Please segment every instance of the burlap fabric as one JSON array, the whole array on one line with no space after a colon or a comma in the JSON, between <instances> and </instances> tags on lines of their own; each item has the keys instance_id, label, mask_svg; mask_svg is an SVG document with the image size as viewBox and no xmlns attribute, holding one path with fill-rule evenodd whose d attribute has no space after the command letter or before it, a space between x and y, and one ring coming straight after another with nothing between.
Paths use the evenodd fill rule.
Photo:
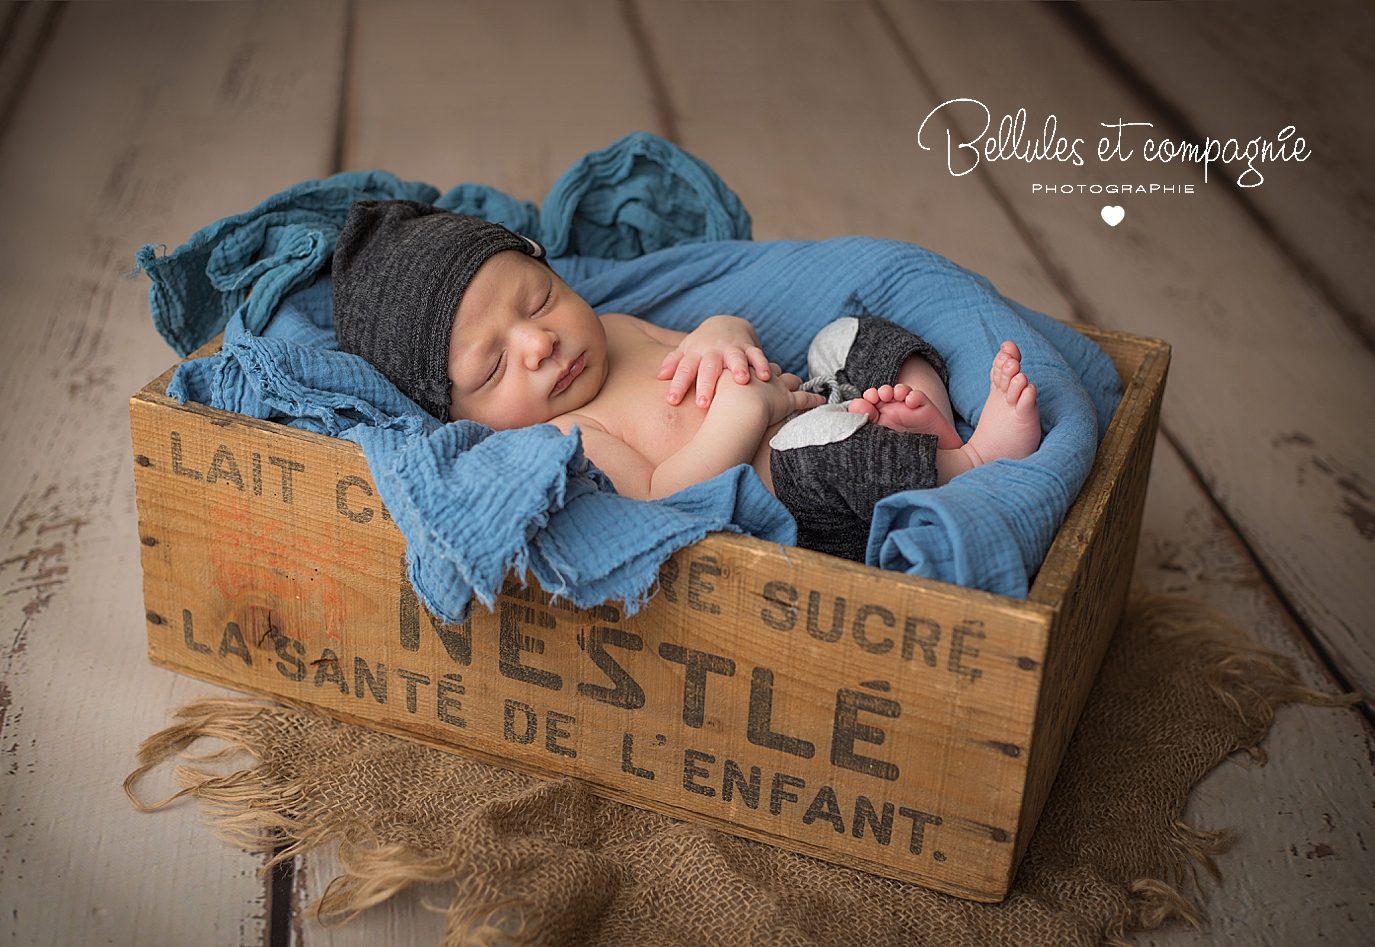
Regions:
<instances>
[{"instance_id":1,"label":"burlap fabric","mask_svg":"<svg viewBox=\"0 0 1375 947\"><path fill-rule=\"evenodd\" d=\"M1347 703L1300 687L1287 660L1257 648L1216 614L1184 599L1156 597L1133 602L1107 656L1010 897L997 906L967 902L598 798L576 780L542 781L325 718L306 708L251 700L205 700L178 711L181 722L147 739L139 752L141 765L124 783L138 807L149 810L131 792L140 775L203 736L223 739L229 746L176 771L184 791L199 798L226 837L248 848L279 852L275 861L336 842L345 871L314 907L324 920L338 919L383 901L414 882L451 881L456 894L447 914L445 944L502 943L577 944L958 945L1120 945L1127 930L1154 928L1172 916L1197 924L1197 868L1217 871L1213 858L1228 842L1227 832L1194 829L1180 820L1191 787L1214 765L1239 749L1263 763L1259 742L1268 730L1276 707L1284 702ZM258 762L229 775L213 775L213 761L244 749Z\"/></svg>"}]
</instances>

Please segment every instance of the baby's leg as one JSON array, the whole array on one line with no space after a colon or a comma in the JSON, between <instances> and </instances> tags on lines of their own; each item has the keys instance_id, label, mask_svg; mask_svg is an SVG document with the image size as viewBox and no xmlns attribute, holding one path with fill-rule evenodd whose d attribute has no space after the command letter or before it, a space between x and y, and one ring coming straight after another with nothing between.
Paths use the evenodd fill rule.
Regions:
<instances>
[{"instance_id":1,"label":"baby's leg","mask_svg":"<svg viewBox=\"0 0 1375 947\"><path fill-rule=\"evenodd\" d=\"M1036 398L1036 389L1021 371L1021 352L1011 340L1003 342L990 368L990 391L977 425L968 443L955 450L938 450L937 455L938 484L946 483L953 477L977 466L999 459L1023 459L1036 450L1041 440L1040 416Z\"/></svg>"},{"instance_id":2,"label":"baby's leg","mask_svg":"<svg viewBox=\"0 0 1375 947\"><path fill-rule=\"evenodd\" d=\"M934 487L937 481L936 442L935 435L897 433L847 410L845 403L827 404L792 417L769 441L772 491L797 521L797 545L860 562L864 562L874 505L893 493Z\"/></svg>"},{"instance_id":3,"label":"baby's leg","mask_svg":"<svg viewBox=\"0 0 1375 947\"><path fill-rule=\"evenodd\" d=\"M868 315L836 319L817 334L808 350L809 379L804 388L824 393L832 403L845 402L851 411L885 427L904 433L937 434L943 448L955 449L962 443L953 426L954 418L945 384L945 361L929 342L888 320Z\"/></svg>"},{"instance_id":4,"label":"baby's leg","mask_svg":"<svg viewBox=\"0 0 1375 947\"><path fill-rule=\"evenodd\" d=\"M872 422L901 432L935 434L941 449L957 449L964 443L954 428L952 410L947 389L934 368L925 358L914 354L906 359L900 371L897 383L867 388L861 397L849 402L851 412L867 415Z\"/></svg>"}]
</instances>

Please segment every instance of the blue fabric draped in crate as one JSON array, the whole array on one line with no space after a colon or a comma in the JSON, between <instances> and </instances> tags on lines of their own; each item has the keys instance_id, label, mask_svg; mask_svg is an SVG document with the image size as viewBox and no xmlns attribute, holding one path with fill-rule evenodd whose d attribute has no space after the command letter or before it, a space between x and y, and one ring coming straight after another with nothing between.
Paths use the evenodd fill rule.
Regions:
<instances>
[{"instance_id":1,"label":"blue fabric draped in crate","mask_svg":"<svg viewBox=\"0 0 1375 947\"><path fill-rule=\"evenodd\" d=\"M865 561L874 565L1021 598L1088 471L1121 392L1112 362L1096 345L1062 324L1001 297L986 280L918 246L860 236L813 242L748 242L748 215L710 169L665 141L638 133L576 163L553 188L541 214L491 189L467 184L444 195L448 207L539 233L546 246L563 248L552 266L598 312L624 311L685 332L715 312L735 312L755 324L769 358L802 375L810 337L838 316L868 313L884 316L928 338L948 359L952 404L973 424L988 393L988 364L1004 338L1018 341L1027 373L1037 382L1046 438L1031 458L987 464L939 488L893 495L876 508ZM329 278L324 274L288 296L261 332L250 304L240 303L226 327L222 352L181 366L168 394L348 439L361 445L382 498L406 539L410 579L429 610L444 621L462 621L474 596L490 607L508 569L532 572L542 587L582 607L620 599L632 615L643 604L667 555L719 528L790 545L795 539L794 521L745 464L661 501L624 499L583 455L577 433L566 437L550 425L499 433L469 422L438 425L361 359L335 351ZM195 266L212 256L221 221L187 256ZM346 203L318 231L327 256ZM341 175L284 192L342 187L355 175ZM292 198L280 195L259 206L289 217ZM235 229L251 224L251 214L233 218ZM374 187L389 177L373 172L366 181Z\"/></svg>"},{"instance_id":2,"label":"blue fabric draped in crate","mask_svg":"<svg viewBox=\"0 0 1375 947\"><path fill-rule=\"evenodd\" d=\"M136 263L151 278L150 306L155 327L181 357L213 339L243 305L243 322L249 333L261 333L287 292L309 283L327 263L349 206L357 200L408 199L482 217L539 240L551 256L583 255L626 260L665 247L700 241L750 238L750 218L738 198L706 164L659 137L639 131L578 160L558 180L545 201L543 216L531 202L517 200L486 185L461 184L443 195L430 184L402 181L382 171L341 173L321 181L305 181L271 197L253 209L203 227L172 254L159 257L155 245L144 245L136 255Z\"/></svg>"}]
</instances>

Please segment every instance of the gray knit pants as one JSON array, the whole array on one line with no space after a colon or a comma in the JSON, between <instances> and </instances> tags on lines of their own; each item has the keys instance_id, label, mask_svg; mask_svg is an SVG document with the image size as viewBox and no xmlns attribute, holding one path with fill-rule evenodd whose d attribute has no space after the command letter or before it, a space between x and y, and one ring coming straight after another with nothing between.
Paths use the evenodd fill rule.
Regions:
<instances>
[{"instance_id":1,"label":"gray knit pants","mask_svg":"<svg viewBox=\"0 0 1375 947\"><path fill-rule=\"evenodd\" d=\"M849 412L846 405L866 389L896 382L901 365L912 354L923 356L948 386L948 370L943 359L928 342L888 320L871 316L851 316L831 322L813 339L808 352L808 379L802 389L825 395L829 403L793 417L770 439L772 488L797 521L799 546L863 563L873 510L878 501L894 493L936 486L937 435L899 432L867 421L867 417Z\"/></svg>"}]
</instances>

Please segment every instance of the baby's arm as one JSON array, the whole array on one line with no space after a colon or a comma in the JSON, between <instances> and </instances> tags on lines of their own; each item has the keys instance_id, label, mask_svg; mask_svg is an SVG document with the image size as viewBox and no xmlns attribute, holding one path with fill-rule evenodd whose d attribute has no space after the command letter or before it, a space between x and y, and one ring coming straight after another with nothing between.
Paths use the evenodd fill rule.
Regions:
<instances>
[{"instance_id":1,"label":"baby's arm","mask_svg":"<svg viewBox=\"0 0 1375 947\"><path fill-rule=\"evenodd\" d=\"M701 426L690 441L663 461L654 471L649 487L649 499L668 496L690 485L702 482L740 464L750 464L770 423L768 404L756 397L730 397L719 391L709 408Z\"/></svg>"},{"instance_id":2,"label":"baby's arm","mask_svg":"<svg viewBox=\"0 0 1375 947\"><path fill-rule=\"evenodd\" d=\"M619 494L642 500L662 498L693 484L702 482L741 463L751 463L768 425L767 405L757 398L724 398L717 396L694 437L657 467L626 443L588 419L569 414L555 423L567 433L575 423L580 427L584 452L611 480Z\"/></svg>"},{"instance_id":3,"label":"baby's arm","mask_svg":"<svg viewBox=\"0 0 1375 947\"><path fill-rule=\"evenodd\" d=\"M575 422L579 425L586 455L609 477L620 494L638 499L655 499L668 496L695 483L702 482L740 464L751 463L768 428L796 411L808 410L823 401L821 396L799 391L800 379L790 374L775 374L772 382L753 381L747 386L730 385L718 392L695 436L656 467L638 452L591 420L568 414L554 422L567 433Z\"/></svg>"}]
</instances>

